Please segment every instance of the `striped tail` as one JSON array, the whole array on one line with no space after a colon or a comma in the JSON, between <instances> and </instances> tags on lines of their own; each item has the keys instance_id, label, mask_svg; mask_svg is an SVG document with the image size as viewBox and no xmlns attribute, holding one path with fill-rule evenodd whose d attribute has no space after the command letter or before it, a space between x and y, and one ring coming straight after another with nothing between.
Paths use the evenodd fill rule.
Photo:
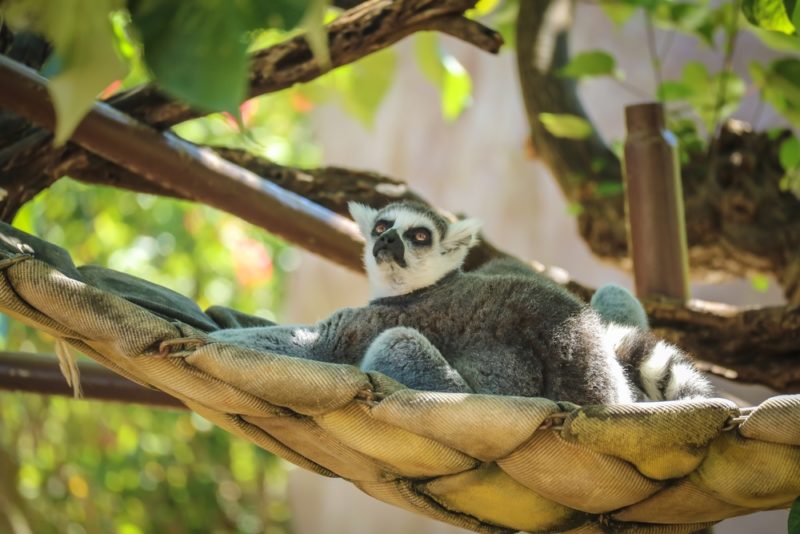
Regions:
<instances>
[{"instance_id":1,"label":"striped tail","mask_svg":"<svg viewBox=\"0 0 800 534\"><path fill-rule=\"evenodd\" d=\"M712 395L712 387L706 378L695 368L690 357L673 345L657 338L649 332L638 328L608 322L606 335L630 381L642 391L648 400L656 401L707 398Z\"/></svg>"}]
</instances>

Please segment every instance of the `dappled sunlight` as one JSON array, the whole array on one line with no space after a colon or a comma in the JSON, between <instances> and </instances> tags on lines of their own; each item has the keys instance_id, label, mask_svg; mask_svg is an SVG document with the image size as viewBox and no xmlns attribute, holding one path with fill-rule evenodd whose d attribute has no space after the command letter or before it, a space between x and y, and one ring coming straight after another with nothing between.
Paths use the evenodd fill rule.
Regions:
<instances>
[{"instance_id":1,"label":"dappled sunlight","mask_svg":"<svg viewBox=\"0 0 800 534\"><path fill-rule=\"evenodd\" d=\"M288 511L285 504L286 476L281 460L221 430L194 414L142 408L111 403L0 392L0 419L4 423L0 436L0 465L17 464L11 469L0 469L0 488L17 488L24 517L33 533L56 531L74 533L111 532L144 533L150 532L227 531L234 525L239 532L256 534L268 529L272 532L287 532ZM176 506L194 509L192 514L175 514ZM0 514L8 514L1 503Z\"/></svg>"}]
</instances>

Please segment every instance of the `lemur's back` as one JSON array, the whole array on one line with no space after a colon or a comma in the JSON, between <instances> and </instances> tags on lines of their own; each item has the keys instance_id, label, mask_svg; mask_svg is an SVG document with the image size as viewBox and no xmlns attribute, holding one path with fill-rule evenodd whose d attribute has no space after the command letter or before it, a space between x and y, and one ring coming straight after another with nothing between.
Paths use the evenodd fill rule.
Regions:
<instances>
[{"instance_id":1,"label":"lemur's back","mask_svg":"<svg viewBox=\"0 0 800 534\"><path fill-rule=\"evenodd\" d=\"M456 272L432 287L404 296L379 299L373 302L374 310L393 326L411 327L423 334L461 374L475 392L570 399L574 402L611 402L614 392L613 377L607 377L608 358L604 350L599 323L593 313L569 293L541 278L520 273L505 274L469 273Z\"/></svg>"}]
</instances>

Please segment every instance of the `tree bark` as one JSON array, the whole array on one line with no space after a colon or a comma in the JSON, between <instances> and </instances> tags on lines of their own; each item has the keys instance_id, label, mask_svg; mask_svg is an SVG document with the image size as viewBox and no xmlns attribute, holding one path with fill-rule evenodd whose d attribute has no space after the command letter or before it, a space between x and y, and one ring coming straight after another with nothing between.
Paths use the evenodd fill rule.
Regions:
<instances>
[{"instance_id":1,"label":"tree bark","mask_svg":"<svg viewBox=\"0 0 800 534\"><path fill-rule=\"evenodd\" d=\"M745 276L757 273L773 274L779 280L789 303L800 304L800 199L778 187L783 172L778 159L778 149L785 136L770 139L766 133L754 133L741 123L728 123L716 141L716 156L712 166L705 153L692 153L683 166L683 186L690 265L694 276L718 274ZM595 133L586 140L573 140L556 137L546 130L539 118L540 113L566 113L588 119L576 95L574 81L558 76L557 71L568 59L566 40L569 27L559 28L554 36L551 25L546 24L548 11L554 1L544 0L535 2L521 2L517 26L518 69L529 122L531 143L536 154L549 168L568 199L582 207L578 220L580 234L595 254L629 269L622 193L606 194L610 190L621 191L622 175L620 163ZM540 57L543 41L554 39L553 54L546 58Z\"/></svg>"}]
</instances>

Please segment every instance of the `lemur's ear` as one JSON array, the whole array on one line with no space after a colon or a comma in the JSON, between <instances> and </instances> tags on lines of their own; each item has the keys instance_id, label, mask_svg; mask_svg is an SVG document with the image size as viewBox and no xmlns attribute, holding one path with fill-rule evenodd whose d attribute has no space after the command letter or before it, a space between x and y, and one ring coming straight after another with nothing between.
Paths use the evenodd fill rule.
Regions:
<instances>
[{"instance_id":1,"label":"lemur's ear","mask_svg":"<svg viewBox=\"0 0 800 534\"><path fill-rule=\"evenodd\" d=\"M478 237L481 227L481 223L476 219L464 219L455 222L449 225L446 233L441 243L442 248L445 253L449 253L462 249L467 250L478 243Z\"/></svg>"},{"instance_id":2,"label":"lemur's ear","mask_svg":"<svg viewBox=\"0 0 800 534\"><path fill-rule=\"evenodd\" d=\"M372 229L378 210L372 208L363 204L352 202L348 202L348 209L352 218L358 225L363 237L367 238L371 233Z\"/></svg>"}]
</instances>

